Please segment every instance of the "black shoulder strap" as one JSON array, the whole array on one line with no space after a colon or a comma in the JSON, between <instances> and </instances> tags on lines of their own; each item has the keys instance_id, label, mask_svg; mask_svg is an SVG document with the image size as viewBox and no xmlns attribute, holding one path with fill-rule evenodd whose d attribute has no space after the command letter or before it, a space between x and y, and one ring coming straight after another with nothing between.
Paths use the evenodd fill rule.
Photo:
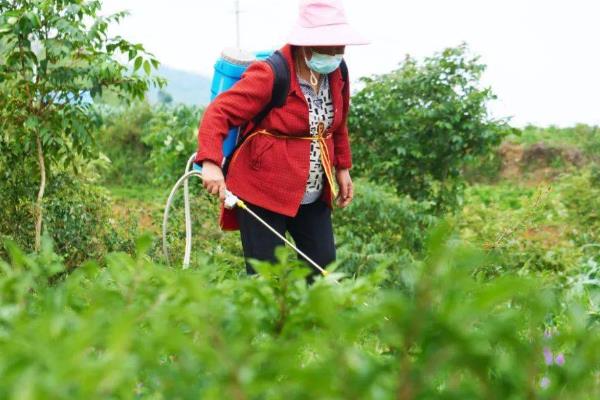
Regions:
<instances>
[{"instance_id":1,"label":"black shoulder strap","mask_svg":"<svg viewBox=\"0 0 600 400\"><path fill-rule=\"evenodd\" d=\"M256 126L265 118L272 109L282 107L285 103L289 91L290 81L290 73L288 65L283 55L280 51L276 51L265 60L273 70L274 78L271 99L269 103L253 118L252 123ZM236 145L230 156L225 158L222 168L224 175L227 174L232 155L236 152L245 140L247 136L242 136L240 129L238 136Z\"/></svg>"},{"instance_id":2,"label":"black shoulder strap","mask_svg":"<svg viewBox=\"0 0 600 400\"><path fill-rule=\"evenodd\" d=\"M290 71L286 60L280 51L276 51L265 60L272 68L274 76L274 82L272 90L272 94L270 102L257 114L253 120L255 126L259 124L273 108L278 108L284 105L287 97L290 85Z\"/></svg>"},{"instance_id":3,"label":"black shoulder strap","mask_svg":"<svg viewBox=\"0 0 600 400\"><path fill-rule=\"evenodd\" d=\"M348 68L346 63L345 60L342 60L342 62L340 66L341 73L343 81L346 85L348 82Z\"/></svg>"}]
</instances>

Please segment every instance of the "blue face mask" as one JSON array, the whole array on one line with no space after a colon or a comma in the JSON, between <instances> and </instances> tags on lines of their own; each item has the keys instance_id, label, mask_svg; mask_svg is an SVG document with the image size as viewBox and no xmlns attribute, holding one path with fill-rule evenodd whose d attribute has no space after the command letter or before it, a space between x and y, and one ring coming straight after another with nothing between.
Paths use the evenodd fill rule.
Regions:
<instances>
[{"instance_id":1,"label":"blue face mask","mask_svg":"<svg viewBox=\"0 0 600 400\"><path fill-rule=\"evenodd\" d=\"M305 56L305 60L309 68L315 72L322 74L327 74L331 73L337 69L340 65L343 59L343 54L330 55L318 53L313 50L312 53L312 57L309 61Z\"/></svg>"}]
</instances>

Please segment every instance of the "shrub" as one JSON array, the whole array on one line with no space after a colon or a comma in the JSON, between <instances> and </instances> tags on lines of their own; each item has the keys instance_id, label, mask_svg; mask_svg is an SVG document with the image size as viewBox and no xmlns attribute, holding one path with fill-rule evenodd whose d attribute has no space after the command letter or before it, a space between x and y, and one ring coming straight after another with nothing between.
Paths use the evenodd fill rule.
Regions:
<instances>
[{"instance_id":1,"label":"shrub","mask_svg":"<svg viewBox=\"0 0 600 400\"><path fill-rule=\"evenodd\" d=\"M488 184L495 183L499 180L503 165L502 155L500 153L499 149L472 159L465 162L463 170L463 175L469 183L486 183Z\"/></svg>"},{"instance_id":2,"label":"shrub","mask_svg":"<svg viewBox=\"0 0 600 400\"><path fill-rule=\"evenodd\" d=\"M155 265L145 255L150 239L139 240L135 256L111 254L104 269L90 262L49 286L47 279L64 269L46 244L38 256L28 256L9 243L10 262L0 262L0 385L0 398L147 398L376 399L481 398L490 399L562 397L572 399L597 398L600 393L597 375L600 359L598 334L587 325L588 317L568 308L561 321L561 335L545 340L543 333L548 314L558 308L558 294L531 278L505 277L487 283L474 281L470 275L484 256L448 239L448 230L440 229L430 236L426 261L415 265L403 277L405 290L377 290L382 270L369 276L334 284L334 274L307 287L297 260L285 251L279 251L279 265L257 264L260 276L239 280L215 280L216 264L199 270L177 270ZM565 365L544 364L543 346L564 352Z\"/></svg>"},{"instance_id":3,"label":"shrub","mask_svg":"<svg viewBox=\"0 0 600 400\"><path fill-rule=\"evenodd\" d=\"M155 108L152 118L146 126L142 136L142 142L151 148L146 164L153 172L153 183L158 184L173 184L182 174L187 161L192 153L197 150L197 129L202 113L202 108L184 105L168 106L161 105Z\"/></svg>"},{"instance_id":4,"label":"shrub","mask_svg":"<svg viewBox=\"0 0 600 400\"><path fill-rule=\"evenodd\" d=\"M484 270L489 275L512 273L543 272L559 280L580 265L584 246L600 244L600 217L598 211L600 207L600 190L589 183L590 175L587 169L571 174L563 174L550 185L542 184L538 188L518 185L513 182L504 182L493 186L479 185L468 188L466 193L465 206L457 217L463 239L489 250L495 256Z\"/></svg>"},{"instance_id":5,"label":"shrub","mask_svg":"<svg viewBox=\"0 0 600 400\"><path fill-rule=\"evenodd\" d=\"M595 244L600 244L600 186L594 184L594 173L592 168L592 171L584 170L575 175L562 177L558 184L557 190L564 199L564 203L568 210L572 220L577 223L578 229L573 236L573 240L580 245Z\"/></svg>"},{"instance_id":6,"label":"shrub","mask_svg":"<svg viewBox=\"0 0 600 400\"><path fill-rule=\"evenodd\" d=\"M97 140L100 151L108 156L111 162L107 173L103 174L103 181L110 185L130 185L149 184L152 179L152 172L145 167L151 148L142 141L143 134L147 128L148 122L153 118L154 112L149 103L139 102L130 107L112 108L102 108L104 124L97 134Z\"/></svg>"},{"instance_id":7,"label":"shrub","mask_svg":"<svg viewBox=\"0 0 600 400\"><path fill-rule=\"evenodd\" d=\"M64 257L67 266L72 267L78 265L87 259L103 257L109 249L118 249L121 244L113 232L109 219L111 214L109 197L106 190L65 173L58 173L50 180L44 205L46 211L45 230L54 241L56 250ZM16 187L0 182L0 236L11 238L24 248L33 249L34 233L31 217L34 211L33 203L36 190L36 182L23 174L24 185Z\"/></svg>"},{"instance_id":8,"label":"shrub","mask_svg":"<svg viewBox=\"0 0 600 400\"><path fill-rule=\"evenodd\" d=\"M486 66L479 63L477 57L469 56L466 46L450 48L420 63L408 56L397 70L387 74L363 79L364 88L353 97L349 125L352 135L356 171L376 182L393 186L401 193L405 193L417 200L429 200L434 202L436 210L442 211L458 204L462 186L461 169L466 162L479 155L485 154L499 144L502 138L509 130L505 121L492 119L488 114L487 103L495 97L489 88L481 89L479 80Z\"/></svg>"},{"instance_id":9,"label":"shrub","mask_svg":"<svg viewBox=\"0 0 600 400\"><path fill-rule=\"evenodd\" d=\"M600 164L594 164L591 166L590 181L591 185L596 188L600 188Z\"/></svg>"},{"instance_id":10,"label":"shrub","mask_svg":"<svg viewBox=\"0 0 600 400\"><path fill-rule=\"evenodd\" d=\"M355 184L356 193L353 203L346 210L339 210L334 213L334 225L337 243L340 248L340 262L342 270L359 276L372 271L378 264L387 259L394 258L396 262L393 269L397 271L401 266L397 265L401 259L408 263L422 252L424 245L424 232L433 225L436 219L432 214L432 204L425 202L417 202L406 196L399 196L391 189L360 179ZM395 273L392 273L392 279L395 279Z\"/></svg>"},{"instance_id":11,"label":"shrub","mask_svg":"<svg viewBox=\"0 0 600 400\"><path fill-rule=\"evenodd\" d=\"M104 118L108 122L99 134L100 150L108 155L112 163L109 174L105 176L104 181L109 184L128 185L151 184L166 186L172 185L182 174L186 163L191 154L197 149L197 129L203 109L195 106L177 105L163 105L151 106L146 103L139 103L132 107L123 107L116 109L108 109L104 111Z\"/></svg>"},{"instance_id":12,"label":"shrub","mask_svg":"<svg viewBox=\"0 0 600 400\"><path fill-rule=\"evenodd\" d=\"M543 186L538 189L534 188L518 186L513 183L505 183L494 186L479 185L468 189L466 193L465 206L461 214L457 217L462 229L462 237L481 248L489 251L494 257L490 257L488 265L480 271L490 276L537 271L556 272L561 273L576 264L579 255L569 239L569 230L573 229L565 220L566 209L562 203L560 198Z\"/></svg>"}]
</instances>

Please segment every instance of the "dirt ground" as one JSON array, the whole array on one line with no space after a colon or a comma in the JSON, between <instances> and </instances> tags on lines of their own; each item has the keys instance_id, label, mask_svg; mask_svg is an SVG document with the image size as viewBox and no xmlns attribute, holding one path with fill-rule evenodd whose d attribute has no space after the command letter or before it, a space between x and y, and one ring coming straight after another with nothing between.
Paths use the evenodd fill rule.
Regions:
<instances>
[{"instance_id":1,"label":"dirt ground","mask_svg":"<svg viewBox=\"0 0 600 400\"><path fill-rule=\"evenodd\" d=\"M538 184L542 182L550 181L560 174L561 170L565 168L580 167L586 162L585 157L580 150L574 148L554 147L541 142L526 147L522 145L509 142L505 142L500 146L499 151L502 162L500 173L501 178L509 180L518 180L533 184ZM557 168L558 163L563 167Z\"/></svg>"}]
</instances>

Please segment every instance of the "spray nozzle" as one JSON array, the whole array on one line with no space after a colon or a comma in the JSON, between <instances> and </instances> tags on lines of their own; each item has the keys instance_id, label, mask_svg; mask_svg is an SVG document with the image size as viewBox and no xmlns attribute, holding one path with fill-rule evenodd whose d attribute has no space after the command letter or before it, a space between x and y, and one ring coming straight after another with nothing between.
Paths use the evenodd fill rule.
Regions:
<instances>
[{"instance_id":1,"label":"spray nozzle","mask_svg":"<svg viewBox=\"0 0 600 400\"><path fill-rule=\"evenodd\" d=\"M237 204L239 200L238 197L229 191L226 191L226 195L224 203L225 208L229 209L233 209Z\"/></svg>"}]
</instances>

